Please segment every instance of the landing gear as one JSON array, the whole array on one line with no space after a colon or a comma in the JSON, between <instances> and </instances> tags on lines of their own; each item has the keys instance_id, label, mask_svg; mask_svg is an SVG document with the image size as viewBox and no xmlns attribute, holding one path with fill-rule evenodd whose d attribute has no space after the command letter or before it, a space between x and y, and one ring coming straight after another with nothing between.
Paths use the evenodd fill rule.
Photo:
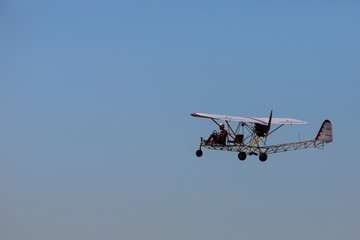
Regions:
<instances>
[{"instance_id":1,"label":"landing gear","mask_svg":"<svg viewBox=\"0 0 360 240\"><path fill-rule=\"evenodd\" d=\"M263 162L265 162L267 159L267 154L265 153L261 153L259 156L259 160Z\"/></svg>"},{"instance_id":2,"label":"landing gear","mask_svg":"<svg viewBox=\"0 0 360 240\"><path fill-rule=\"evenodd\" d=\"M197 157L201 157L203 154L202 150L201 149L202 144L203 142L203 138L201 137L200 145L198 150L196 151L196 155Z\"/></svg>"},{"instance_id":3,"label":"landing gear","mask_svg":"<svg viewBox=\"0 0 360 240\"><path fill-rule=\"evenodd\" d=\"M240 152L238 155L239 160L243 161L244 160L246 159L246 153L244 152Z\"/></svg>"}]
</instances>

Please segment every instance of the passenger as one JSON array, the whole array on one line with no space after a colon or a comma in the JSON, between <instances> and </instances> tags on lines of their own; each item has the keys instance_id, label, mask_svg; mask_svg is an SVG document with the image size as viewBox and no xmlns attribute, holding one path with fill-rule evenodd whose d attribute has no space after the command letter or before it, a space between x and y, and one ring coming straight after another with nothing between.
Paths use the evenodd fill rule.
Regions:
<instances>
[{"instance_id":1,"label":"passenger","mask_svg":"<svg viewBox=\"0 0 360 240\"><path fill-rule=\"evenodd\" d=\"M209 137L205 142L208 144L209 143L212 141L213 143L224 144L222 145L226 144L226 138L228 133L225 129L225 125L222 123L219 125L220 131L218 134L215 130Z\"/></svg>"}]
</instances>

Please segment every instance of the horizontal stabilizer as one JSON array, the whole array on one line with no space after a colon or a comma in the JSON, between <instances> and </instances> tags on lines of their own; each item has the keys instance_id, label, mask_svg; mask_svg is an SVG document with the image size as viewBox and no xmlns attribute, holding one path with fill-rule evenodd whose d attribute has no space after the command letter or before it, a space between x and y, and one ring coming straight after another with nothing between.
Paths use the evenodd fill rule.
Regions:
<instances>
[{"instance_id":1,"label":"horizontal stabilizer","mask_svg":"<svg viewBox=\"0 0 360 240\"><path fill-rule=\"evenodd\" d=\"M323 142L328 143L333 141L332 128L331 122L329 120L325 120L322 125L315 139L316 141L320 141Z\"/></svg>"}]
</instances>

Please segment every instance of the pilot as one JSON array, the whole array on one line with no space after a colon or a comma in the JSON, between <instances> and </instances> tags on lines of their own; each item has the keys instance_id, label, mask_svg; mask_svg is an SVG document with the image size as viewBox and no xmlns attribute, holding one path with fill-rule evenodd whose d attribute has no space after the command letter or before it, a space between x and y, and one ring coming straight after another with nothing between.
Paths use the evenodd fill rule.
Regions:
<instances>
[{"instance_id":1,"label":"pilot","mask_svg":"<svg viewBox=\"0 0 360 240\"><path fill-rule=\"evenodd\" d=\"M228 133L225 129L225 125L222 123L219 125L220 131L219 133L215 131L213 132L205 142L208 143L210 143L210 141L214 141L212 142L220 144L225 144L226 142L226 138Z\"/></svg>"}]
</instances>

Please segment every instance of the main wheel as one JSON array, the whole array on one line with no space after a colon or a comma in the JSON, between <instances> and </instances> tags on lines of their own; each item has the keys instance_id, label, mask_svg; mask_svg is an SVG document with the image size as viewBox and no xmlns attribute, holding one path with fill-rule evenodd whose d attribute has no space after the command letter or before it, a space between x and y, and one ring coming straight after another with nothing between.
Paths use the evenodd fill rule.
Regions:
<instances>
[{"instance_id":1,"label":"main wheel","mask_svg":"<svg viewBox=\"0 0 360 240\"><path fill-rule=\"evenodd\" d=\"M200 149L196 151L196 155L197 157L201 157L203 154L202 149L201 151Z\"/></svg>"},{"instance_id":2,"label":"main wheel","mask_svg":"<svg viewBox=\"0 0 360 240\"><path fill-rule=\"evenodd\" d=\"M247 155L246 154L245 152L240 152L238 155L239 160L243 161L244 160L245 160Z\"/></svg>"},{"instance_id":3,"label":"main wheel","mask_svg":"<svg viewBox=\"0 0 360 240\"><path fill-rule=\"evenodd\" d=\"M267 154L265 153L261 153L259 156L259 160L263 162L265 162L267 159Z\"/></svg>"}]
</instances>

